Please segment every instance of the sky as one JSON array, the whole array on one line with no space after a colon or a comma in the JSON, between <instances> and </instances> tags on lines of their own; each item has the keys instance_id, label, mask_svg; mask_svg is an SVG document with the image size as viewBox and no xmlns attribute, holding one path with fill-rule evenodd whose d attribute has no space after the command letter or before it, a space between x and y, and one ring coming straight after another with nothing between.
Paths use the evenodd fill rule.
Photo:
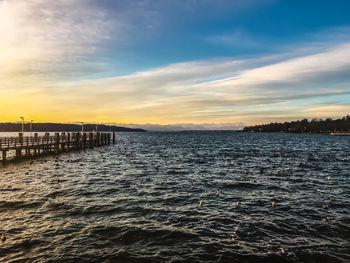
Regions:
<instances>
[{"instance_id":1,"label":"sky","mask_svg":"<svg viewBox=\"0 0 350 263\"><path fill-rule=\"evenodd\" d=\"M0 122L18 121L21 115L28 121L41 122L70 122L115 123L120 125L153 129L239 129L246 125L311 118L341 117L350 113L350 1L344 0L325 1L263 0L238 0L234 1L214 0L98 0L0 0Z\"/></svg>"}]
</instances>

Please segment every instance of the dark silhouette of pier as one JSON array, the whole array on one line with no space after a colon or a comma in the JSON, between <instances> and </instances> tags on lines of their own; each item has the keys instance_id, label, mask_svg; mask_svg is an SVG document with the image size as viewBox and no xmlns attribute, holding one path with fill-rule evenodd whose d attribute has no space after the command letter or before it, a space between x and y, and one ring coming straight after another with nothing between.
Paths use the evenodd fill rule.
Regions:
<instances>
[{"instance_id":1,"label":"dark silhouette of pier","mask_svg":"<svg viewBox=\"0 0 350 263\"><path fill-rule=\"evenodd\" d=\"M38 137L38 133L34 133L34 136L23 136L23 133L19 133L18 137L6 137L0 138L0 144L1 160L4 164L8 161L14 161L29 158L34 158L40 156L60 153L84 149L104 146L112 143L115 144L115 132L91 132L87 133L83 132L75 132L69 133L63 132L52 135L45 133L46 134ZM15 153L10 156L9 152Z\"/></svg>"}]
</instances>

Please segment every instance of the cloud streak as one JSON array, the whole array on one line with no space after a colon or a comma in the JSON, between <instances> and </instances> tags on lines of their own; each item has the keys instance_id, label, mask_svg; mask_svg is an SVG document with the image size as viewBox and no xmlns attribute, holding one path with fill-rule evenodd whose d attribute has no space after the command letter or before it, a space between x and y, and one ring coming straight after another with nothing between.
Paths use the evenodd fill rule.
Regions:
<instances>
[{"instance_id":1,"label":"cloud streak","mask_svg":"<svg viewBox=\"0 0 350 263\"><path fill-rule=\"evenodd\" d=\"M350 44L346 43L316 53L292 58L287 54L243 60L225 59L210 61L201 61L175 64L160 68L119 77L87 81L64 83L53 89L57 92L58 98L68 90L75 97L79 97L81 105L93 103L93 107L99 109L102 115L118 118L122 117L133 122L170 123L180 123L184 121L191 123L202 123L207 120L216 123L252 122L254 113L259 116L263 106L267 118L275 116L268 110L272 109L277 113L281 113L286 105L292 108L295 116L305 116L307 105L299 105L301 100L317 98L321 101L333 96L345 96L350 94L350 74L348 74L350 66ZM63 99L60 104L69 105L69 101ZM283 120L283 113L278 116Z\"/></svg>"},{"instance_id":2,"label":"cloud streak","mask_svg":"<svg viewBox=\"0 0 350 263\"><path fill-rule=\"evenodd\" d=\"M90 46L108 37L108 33L102 31L108 27L108 22L104 20L104 16L103 12L84 5L84 1L74 1L72 5L70 1L60 0L53 3L41 0L30 0L26 1L12 0L4 0L0 2L1 22L1 31L2 35L1 42L2 45L12 45L16 48L21 48L29 47L36 48L36 46L49 48L41 52L52 52L52 48L61 47L55 50L57 57L66 54L78 54L90 53L95 48Z\"/></svg>"}]
</instances>

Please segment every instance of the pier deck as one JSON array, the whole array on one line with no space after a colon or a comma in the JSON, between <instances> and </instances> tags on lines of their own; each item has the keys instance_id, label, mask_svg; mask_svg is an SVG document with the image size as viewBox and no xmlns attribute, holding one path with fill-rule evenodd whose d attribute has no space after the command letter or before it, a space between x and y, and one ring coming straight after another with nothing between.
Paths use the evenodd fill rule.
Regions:
<instances>
[{"instance_id":1,"label":"pier deck","mask_svg":"<svg viewBox=\"0 0 350 263\"><path fill-rule=\"evenodd\" d=\"M53 136L48 133L42 136L38 136L38 134L34 132L34 136L27 136L25 138L21 132L18 137L4 137L0 138L0 154L1 152L0 160L4 163L10 160L19 160L25 158L32 158L38 156L53 154L75 150L104 146L115 142L115 132L92 132L88 133L82 132L76 132L68 133L62 132L64 133L55 133ZM12 151L12 157L8 156Z\"/></svg>"}]
</instances>

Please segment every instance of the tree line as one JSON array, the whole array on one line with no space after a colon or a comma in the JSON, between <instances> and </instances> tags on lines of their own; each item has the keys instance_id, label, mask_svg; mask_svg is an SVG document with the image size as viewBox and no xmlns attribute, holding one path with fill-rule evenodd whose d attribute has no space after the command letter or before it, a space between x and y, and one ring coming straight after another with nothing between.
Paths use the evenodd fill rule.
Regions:
<instances>
[{"instance_id":1,"label":"tree line","mask_svg":"<svg viewBox=\"0 0 350 263\"><path fill-rule=\"evenodd\" d=\"M277 122L266 124L251 126L244 127L243 131L252 132L282 132L305 133L328 133L337 131L338 132L350 132L350 116L348 115L338 119L326 118L328 119L317 119L315 118L310 120L306 119L299 120L295 121L281 123Z\"/></svg>"},{"instance_id":2,"label":"tree line","mask_svg":"<svg viewBox=\"0 0 350 263\"><path fill-rule=\"evenodd\" d=\"M77 132L82 130L82 126L78 124L74 124L52 123L32 123L32 131L35 132ZM98 131L105 132L111 131L116 132L144 132L147 130L122 127L117 126L101 124L97 126ZM22 128L22 123L10 122L5 123L0 123L0 132L21 132ZM84 124L84 132L90 132L96 130L96 124ZM24 132L30 132L30 123L24 123Z\"/></svg>"}]
</instances>

